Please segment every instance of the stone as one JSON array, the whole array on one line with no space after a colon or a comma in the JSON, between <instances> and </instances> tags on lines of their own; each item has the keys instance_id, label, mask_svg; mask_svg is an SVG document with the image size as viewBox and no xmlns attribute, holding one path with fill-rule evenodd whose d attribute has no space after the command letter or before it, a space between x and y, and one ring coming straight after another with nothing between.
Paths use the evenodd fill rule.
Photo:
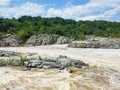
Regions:
<instances>
[{"instance_id":1,"label":"stone","mask_svg":"<svg viewBox=\"0 0 120 90\"><path fill-rule=\"evenodd\" d=\"M58 36L56 35L49 35L45 34L41 34L39 35L34 35L29 38L25 44L27 46L34 46L47 45L54 44L56 41Z\"/></svg>"},{"instance_id":2,"label":"stone","mask_svg":"<svg viewBox=\"0 0 120 90\"><path fill-rule=\"evenodd\" d=\"M23 68L23 71L27 71L31 70L31 67L27 67Z\"/></svg>"},{"instance_id":3,"label":"stone","mask_svg":"<svg viewBox=\"0 0 120 90\"><path fill-rule=\"evenodd\" d=\"M21 63L20 60L11 60L11 64L14 66L20 66Z\"/></svg>"},{"instance_id":4,"label":"stone","mask_svg":"<svg viewBox=\"0 0 120 90\"><path fill-rule=\"evenodd\" d=\"M37 35L34 35L32 36L26 41L25 46L36 46L45 45L58 44L66 44L71 42L73 40L68 38L67 37L55 35L41 34Z\"/></svg>"},{"instance_id":5,"label":"stone","mask_svg":"<svg viewBox=\"0 0 120 90\"><path fill-rule=\"evenodd\" d=\"M100 42L98 41L89 41L85 40L87 41L75 41L69 44L68 47L77 48L100 48Z\"/></svg>"},{"instance_id":6,"label":"stone","mask_svg":"<svg viewBox=\"0 0 120 90\"><path fill-rule=\"evenodd\" d=\"M74 41L68 45L68 47L75 48L100 48L113 49L119 49L120 47L120 38L112 38L98 37L92 37L88 38L84 40Z\"/></svg>"},{"instance_id":7,"label":"stone","mask_svg":"<svg viewBox=\"0 0 120 90\"><path fill-rule=\"evenodd\" d=\"M73 41L71 40L73 39L67 38L69 37L60 36L59 37L56 42L56 44L67 44Z\"/></svg>"},{"instance_id":8,"label":"stone","mask_svg":"<svg viewBox=\"0 0 120 90\"><path fill-rule=\"evenodd\" d=\"M8 51L0 50L0 57L6 57L15 56L19 54L19 53L12 51Z\"/></svg>"},{"instance_id":9,"label":"stone","mask_svg":"<svg viewBox=\"0 0 120 90\"><path fill-rule=\"evenodd\" d=\"M79 60L75 60L66 56L61 56L61 55L58 57L53 59L49 58L44 59L46 58L42 59L40 57L40 60L32 60L26 61L24 62L24 66L27 67L41 68L45 69L54 68L59 68L61 70L67 68L65 67L73 66L79 68L81 68L83 66L89 66L83 62Z\"/></svg>"},{"instance_id":10,"label":"stone","mask_svg":"<svg viewBox=\"0 0 120 90\"><path fill-rule=\"evenodd\" d=\"M3 35L1 35L0 38L0 46L5 46L3 47L7 46L6 47L10 46L14 47L19 46L19 41L20 41L18 36L17 35L5 34Z\"/></svg>"}]
</instances>

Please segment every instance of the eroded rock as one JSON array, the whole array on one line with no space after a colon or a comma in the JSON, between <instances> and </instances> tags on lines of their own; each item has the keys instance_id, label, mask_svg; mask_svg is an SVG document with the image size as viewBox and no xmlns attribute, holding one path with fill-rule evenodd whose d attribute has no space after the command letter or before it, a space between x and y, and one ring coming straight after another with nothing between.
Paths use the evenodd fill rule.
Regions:
<instances>
[{"instance_id":1,"label":"eroded rock","mask_svg":"<svg viewBox=\"0 0 120 90\"><path fill-rule=\"evenodd\" d=\"M116 49L120 48L120 38L112 38L98 37L93 37L89 38L85 39L87 40L74 41L68 45L69 47L76 48L105 48L112 49Z\"/></svg>"},{"instance_id":2,"label":"eroded rock","mask_svg":"<svg viewBox=\"0 0 120 90\"><path fill-rule=\"evenodd\" d=\"M66 44L71 42L73 40L66 37L55 35L41 34L39 35L34 35L29 38L25 44L25 46L36 46L45 45L58 44Z\"/></svg>"},{"instance_id":3,"label":"eroded rock","mask_svg":"<svg viewBox=\"0 0 120 90\"><path fill-rule=\"evenodd\" d=\"M59 56L58 58L50 59L49 58L37 60L31 60L24 62L24 66L28 67L41 68L47 69L52 68L56 68L63 69L67 67L72 66L79 68L81 68L83 66L88 66L88 64L86 64L83 62L79 60L75 60L66 56Z\"/></svg>"},{"instance_id":4,"label":"eroded rock","mask_svg":"<svg viewBox=\"0 0 120 90\"><path fill-rule=\"evenodd\" d=\"M0 46L4 46L5 47L6 46L10 46L14 47L19 46L19 39L17 35L5 34L6 35L1 35L0 38Z\"/></svg>"},{"instance_id":5,"label":"eroded rock","mask_svg":"<svg viewBox=\"0 0 120 90\"><path fill-rule=\"evenodd\" d=\"M0 57L4 57L15 56L19 54L19 53L12 51L8 51L0 50Z\"/></svg>"}]
</instances>

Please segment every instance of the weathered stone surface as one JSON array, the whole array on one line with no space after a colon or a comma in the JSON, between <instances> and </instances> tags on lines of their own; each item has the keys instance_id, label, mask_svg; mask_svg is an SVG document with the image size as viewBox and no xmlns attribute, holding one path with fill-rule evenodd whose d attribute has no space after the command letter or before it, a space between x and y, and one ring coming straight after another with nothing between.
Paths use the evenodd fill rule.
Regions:
<instances>
[{"instance_id":1,"label":"weathered stone surface","mask_svg":"<svg viewBox=\"0 0 120 90\"><path fill-rule=\"evenodd\" d=\"M29 38L25 44L27 46L34 46L45 45L58 44L64 44L72 42L70 41L72 40L66 37L55 35L41 34L39 35L34 35Z\"/></svg>"},{"instance_id":2,"label":"weathered stone surface","mask_svg":"<svg viewBox=\"0 0 120 90\"><path fill-rule=\"evenodd\" d=\"M20 66L21 62L20 60L9 60L11 61L11 65L16 66Z\"/></svg>"},{"instance_id":3,"label":"weathered stone surface","mask_svg":"<svg viewBox=\"0 0 120 90\"><path fill-rule=\"evenodd\" d=\"M96 37L91 37L93 38L89 38L85 40L78 41L74 41L68 45L68 47L77 48L103 48L116 49L120 48L120 38L110 38Z\"/></svg>"},{"instance_id":4,"label":"weathered stone surface","mask_svg":"<svg viewBox=\"0 0 120 90\"><path fill-rule=\"evenodd\" d=\"M100 48L100 42L98 41L75 41L71 43L67 46L74 48Z\"/></svg>"},{"instance_id":5,"label":"weathered stone surface","mask_svg":"<svg viewBox=\"0 0 120 90\"><path fill-rule=\"evenodd\" d=\"M71 39L67 37L59 36L59 37L56 42L56 44L67 44L73 41L71 40L73 39Z\"/></svg>"},{"instance_id":6,"label":"weathered stone surface","mask_svg":"<svg viewBox=\"0 0 120 90\"><path fill-rule=\"evenodd\" d=\"M11 46L16 47L14 46L19 46L19 40L18 36L9 34L4 34L6 35L1 35L0 38L0 46Z\"/></svg>"},{"instance_id":7,"label":"weathered stone surface","mask_svg":"<svg viewBox=\"0 0 120 90\"><path fill-rule=\"evenodd\" d=\"M0 50L0 57L4 57L15 56L19 54L19 53L12 51L8 51Z\"/></svg>"},{"instance_id":8,"label":"weathered stone surface","mask_svg":"<svg viewBox=\"0 0 120 90\"><path fill-rule=\"evenodd\" d=\"M75 60L65 56L59 56L58 58L54 59L46 59L36 60L32 60L24 62L24 66L29 67L42 68L46 69L51 68L56 68L63 69L67 67L72 66L80 68L83 66L89 66L83 62L79 60Z\"/></svg>"},{"instance_id":9,"label":"weathered stone surface","mask_svg":"<svg viewBox=\"0 0 120 90\"><path fill-rule=\"evenodd\" d=\"M30 46L34 46L45 45L54 44L52 43L56 42L58 36L56 35L52 35L42 34L44 35L41 34L39 35L34 35L30 37L27 41L25 45Z\"/></svg>"}]
</instances>

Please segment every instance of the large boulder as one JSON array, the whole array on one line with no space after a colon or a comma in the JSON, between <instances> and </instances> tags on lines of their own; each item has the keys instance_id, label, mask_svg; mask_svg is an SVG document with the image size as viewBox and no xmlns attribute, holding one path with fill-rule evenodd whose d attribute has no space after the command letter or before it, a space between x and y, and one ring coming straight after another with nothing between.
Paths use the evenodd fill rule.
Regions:
<instances>
[{"instance_id":1,"label":"large boulder","mask_svg":"<svg viewBox=\"0 0 120 90\"><path fill-rule=\"evenodd\" d=\"M71 42L71 39L70 39L66 37L55 35L41 34L37 35L34 35L29 38L25 44L27 46L34 46L45 45L58 44L65 44Z\"/></svg>"},{"instance_id":2,"label":"large boulder","mask_svg":"<svg viewBox=\"0 0 120 90\"><path fill-rule=\"evenodd\" d=\"M3 34L5 35L1 35L0 38L0 46L13 46L14 47L19 46L19 40L18 36L9 34Z\"/></svg>"}]
</instances>

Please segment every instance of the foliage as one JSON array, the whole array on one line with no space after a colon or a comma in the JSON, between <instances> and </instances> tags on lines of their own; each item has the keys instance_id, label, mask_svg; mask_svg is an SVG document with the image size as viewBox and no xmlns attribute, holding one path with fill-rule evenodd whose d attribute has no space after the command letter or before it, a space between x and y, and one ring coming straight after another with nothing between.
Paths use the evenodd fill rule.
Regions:
<instances>
[{"instance_id":1,"label":"foliage","mask_svg":"<svg viewBox=\"0 0 120 90\"><path fill-rule=\"evenodd\" d=\"M21 65L24 65L24 62L29 61L29 59L27 59L27 57L20 56L20 61Z\"/></svg>"},{"instance_id":2,"label":"foliage","mask_svg":"<svg viewBox=\"0 0 120 90\"><path fill-rule=\"evenodd\" d=\"M49 18L41 18L40 16L36 17L27 16L23 16L17 19L14 19L16 18L10 19L0 18L0 33L4 33L17 34L22 40L26 40L28 38L32 35L37 34L43 34L41 33L50 34L55 34L70 37L72 37L76 39L84 38L86 34L87 35L101 36L108 37L120 37L120 22L113 22L98 20L100 21L77 21L68 19L64 19L59 17Z\"/></svg>"}]
</instances>

